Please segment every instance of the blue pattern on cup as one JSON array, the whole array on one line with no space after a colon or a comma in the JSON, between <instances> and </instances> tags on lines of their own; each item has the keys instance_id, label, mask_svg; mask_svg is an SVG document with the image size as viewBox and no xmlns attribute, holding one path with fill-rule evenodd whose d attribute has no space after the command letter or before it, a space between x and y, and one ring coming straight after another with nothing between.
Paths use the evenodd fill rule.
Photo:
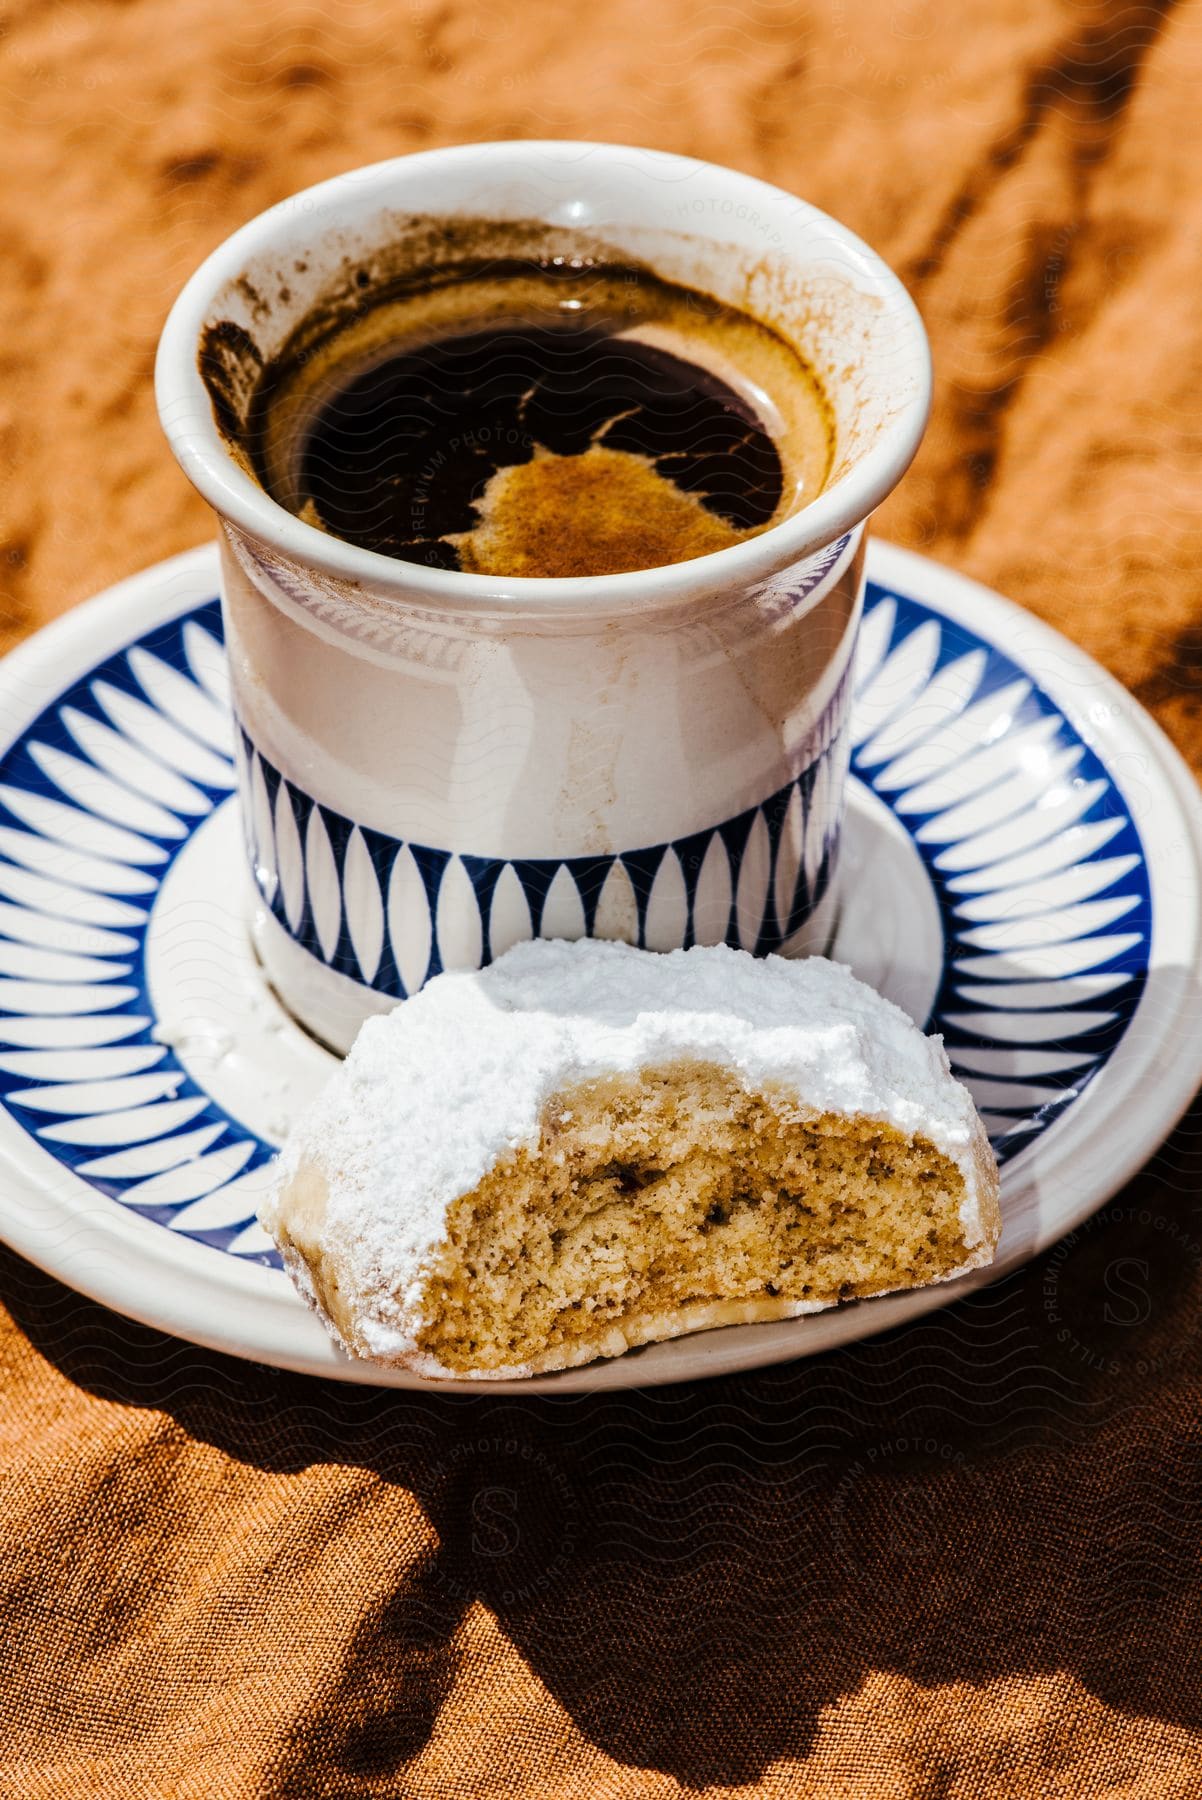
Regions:
<instances>
[{"instance_id":1,"label":"blue pattern on cup","mask_svg":"<svg viewBox=\"0 0 1202 1800\"><path fill-rule=\"evenodd\" d=\"M319 961L376 992L402 1000L447 967L479 967L497 953L493 905L507 870L516 881L530 926L522 935L595 935L606 885L619 869L634 899L634 930L621 933L644 948L722 941L763 954L780 949L799 931L824 896L831 874L839 817L832 799L840 794L846 763L847 675L814 728L808 765L757 805L681 839L603 855L505 859L473 855L388 837L320 803L282 776L240 728L241 791L253 793L260 782L267 802L243 810L248 852L259 895L284 930ZM404 880L404 926L413 938L415 907L427 915L416 923L417 943L429 942L426 956L415 961L398 942L398 908L389 902L399 877ZM715 854L725 866L709 889L730 895L725 911L698 916L702 873ZM548 899L564 876L570 884L569 929L548 918Z\"/></svg>"}]
</instances>

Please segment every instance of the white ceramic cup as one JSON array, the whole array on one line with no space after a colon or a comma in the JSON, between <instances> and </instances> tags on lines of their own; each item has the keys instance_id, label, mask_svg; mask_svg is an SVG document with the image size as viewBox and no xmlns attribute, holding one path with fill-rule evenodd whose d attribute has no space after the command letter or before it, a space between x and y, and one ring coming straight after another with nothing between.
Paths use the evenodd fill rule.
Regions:
<instances>
[{"instance_id":1,"label":"white ceramic cup","mask_svg":"<svg viewBox=\"0 0 1202 1800\"><path fill-rule=\"evenodd\" d=\"M219 515L224 611L241 754L240 790L255 891L253 936L271 981L290 1011L333 1048L346 1049L365 1016L391 1007L441 969L475 967L526 935L620 937L655 949L725 940L758 952L824 947L846 767L850 669L862 597L864 523L911 462L927 418L931 375L923 327L901 283L859 239L803 201L743 175L690 159L616 145L517 141L430 151L350 172L290 198L244 226L212 254L183 290L163 330L156 375L161 420L182 468ZM381 255L446 260L462 221L523 221L545 247L584 241L748 310L798 346L821 379L834 412L835 456L829 483L809 505L763 534L704 557L643 572L567 579L504 578L422 568L341 541L291 515L257 484L224 430L246 405L256 370L327 297L370 283ZM198 363L201 344L229 350L217 409Z\"/></svg>"}]
</instances>

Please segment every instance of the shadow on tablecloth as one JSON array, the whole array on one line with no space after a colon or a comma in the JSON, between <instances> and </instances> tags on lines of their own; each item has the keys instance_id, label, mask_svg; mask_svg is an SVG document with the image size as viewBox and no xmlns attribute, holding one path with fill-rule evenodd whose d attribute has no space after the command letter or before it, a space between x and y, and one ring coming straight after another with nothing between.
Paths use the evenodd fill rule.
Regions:
<instances>
[{"instance_id":1,"label":"shadow on tablecloth","mask_svg":"<svg viewBox=\"0 0 1202 1800\"><path fill-rule=\"evenodd\" d=\"M54 1682L59 1706L87 1665L96 1637L136 1670L146 1586L176 1595L178 1642L201 1628L186 1599L214 1537L198 1528L182 1483L252 1471L217 1514L226 1540L249 1534L252 1569L299 1613L323 1603L332 1616L310 1696L274 1749L268 1793L376 1793L428 1744L456 1681L482 1601L523 1663L584 1737L613 1760L700 1787L751 1782L775 1761L808 1753L824 1710L882 1670L927 1687L1067 1670L1110 1706L1187 1727L1202 1727L1202 1680L1188 1673L1181 1639L1202 1598L1197 1551L1202 1465L1194 1452L1202 1400L1198 1323L1202 1289L1202 1111L1193 1112L1134 1186L1038 1263L975 1297L882 1339L763 1373L644 1393L567 1397L426 1396L313 1381L210 1354L122 1321L5 1253L10 1365L33 1360L19 1333L50 1366L42 1383L68 1409L90 1394L126 1417L163 1414L141 1457L26 1472L29 1547L36 1546L54 1482L56 1561L38 1560L36 1606L10 1582L6 1628L36 1661L38 1616L51 1610L68 1623ZM214 1640L213 1656L290 1655L288 1615L263 1603ZM399 1491L423 1521L380 1560L376 1526ZM356 1600L347 1617L316 1594L330 1569ZM262 1536L263 1505L280 1505L279 1530Z\"/></svg>"}]
</instances>

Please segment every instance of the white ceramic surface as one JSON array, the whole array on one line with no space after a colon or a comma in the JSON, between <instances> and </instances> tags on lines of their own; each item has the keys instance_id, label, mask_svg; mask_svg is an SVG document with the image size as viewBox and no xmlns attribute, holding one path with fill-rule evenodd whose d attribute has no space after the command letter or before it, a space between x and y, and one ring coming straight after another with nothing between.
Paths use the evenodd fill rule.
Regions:
<instances>
[{"instance_id":1,"label":"white ceramic surface","mask_svg":"<svg viewBox=\"0 0 1202 1800\"><path fill-rule=\"evenodd\" d=\"M0 665L0 1005L0 1234L34 1261L121 1312L236 1355L348 1380L424 1385L342 1357L275 1266L252 1214L275 1145L333 1063L271 995L249 944L213 550L208 547L151 570L70 614ZM1135 700L1072 646L1022 611L934 564L874 543L852 732L855 741L835 953L946 1038L953 1064L974 1090L1003 1163L1003 1238L995 1270L922 1292L860 1303L796 1321L707 1333L520 1387L564 1392L675 1381L786 1360L879 1331L946 1302L1037 1254L1102 1204L1159 1144L1202 1078L1200 886L1202 811L1191 775ZM748 882L772 880L766 831L744 860Z\"/></svg>"},{"instance_id":2,"label":"white ceramic surface","mask_svg":"<svg viewBox=\"0 0 1202 1800\"><path fill-rule=\"evenodd\" d=\"M287 200L233 234L186 284L163 333L156 378L162 423L181 466L217 511L222 535L222 589L252 869L258 886L257 949L288 1007L324 1041L344 1050L360 1023L446 967L474 967L520 935L610 935L651 947L725 939L763 950L815 945L810 919L830 880L842 809L848 679L861 598L863 524L910 462L930 403L924 329L902 285L866 246L829 217L777 188L696 160L615 145L521 141L443 149L353 171ZM398 243L421 269L455 259L464 221L526 221L532 247L634 260L749 310L797 345L817 371L835 414L834 465L823 492L782 524L720 552L650 571L563 580L482 576L412 565L341 541L293 516L257 486L230 451L198 367L198 348L219 342L229 408L244 408L258 371L323 297L383 282ZM771 884L742 876L762 827L770 833ZM726 908L699 886L710 853L725 860ZM347 839L353 844L350 879L332 878ZM384 891L382 920L370 910L376 882ZM451 229L430 244L430 220Z\"/></svg>"}]
</instances>

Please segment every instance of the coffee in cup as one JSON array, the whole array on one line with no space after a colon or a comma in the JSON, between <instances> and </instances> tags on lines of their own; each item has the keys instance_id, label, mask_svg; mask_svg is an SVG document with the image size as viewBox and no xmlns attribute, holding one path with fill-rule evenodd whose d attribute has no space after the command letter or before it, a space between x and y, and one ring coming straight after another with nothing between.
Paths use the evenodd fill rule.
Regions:
<instances>
[{"instance_id":1,"label":"coffee in cup","mask_svg":"<svg viewBox=\"0 0 1202 1800\"><path fill-rule=\"evenodd\" d=\"M541 257L498 256L419 271L352 298L313 328L305 321L263 370L249 410L245 441L252 466L268 493L295 515L349 543L427 567L503 576L565 577L606 575L678 562L744 542L809 503L821 489L831 464L832 424L824 392L795 345L743 310L642 268L609 261L563 234L549 234Z\"/></svg>"}]
</instances>

